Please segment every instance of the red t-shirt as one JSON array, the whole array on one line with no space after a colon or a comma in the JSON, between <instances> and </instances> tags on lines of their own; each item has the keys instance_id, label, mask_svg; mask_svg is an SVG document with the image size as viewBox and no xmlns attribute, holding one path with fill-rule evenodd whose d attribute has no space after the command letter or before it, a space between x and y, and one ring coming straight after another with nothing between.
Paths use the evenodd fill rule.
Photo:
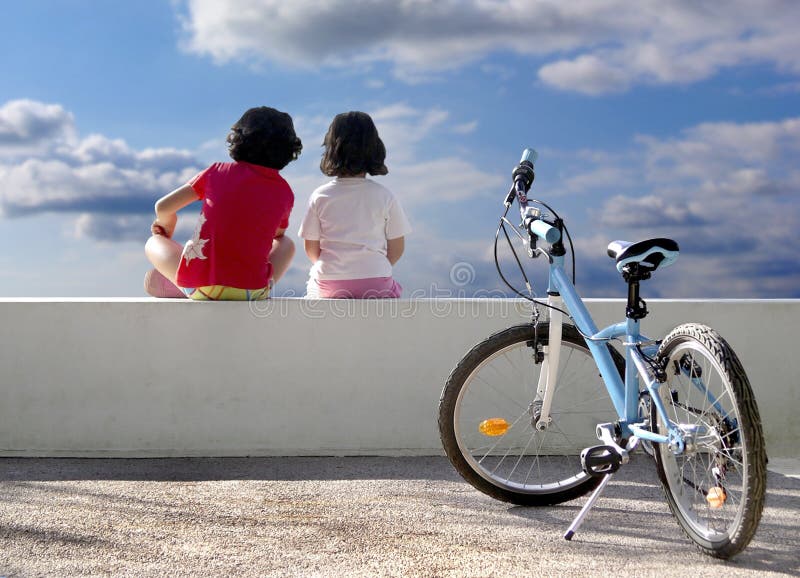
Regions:
<instances>
[{"instance_id":1,"label":"red t-shirt","mask_svg":"<svg viewBox=\"0 0 800 578\"><path fill-rule=\"evenodd\" d=\"M193 288L212 285L221 285L243 289L256 289L266 287L272 275L272 266L267 259L277 230L287 228L289 215L293 206L294 196L288 184L279 174L277 170L245 162L215 163L197 175L189 183L204 203L192 239L186 244L177 273L177 284L181 287Z\"/></svg>"}]
</instances>

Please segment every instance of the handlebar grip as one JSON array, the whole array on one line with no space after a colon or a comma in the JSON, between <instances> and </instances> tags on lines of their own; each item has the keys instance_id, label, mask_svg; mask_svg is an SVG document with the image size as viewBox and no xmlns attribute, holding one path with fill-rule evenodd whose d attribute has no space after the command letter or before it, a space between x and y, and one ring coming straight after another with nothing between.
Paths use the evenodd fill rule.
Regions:
<instances>
[{"instance_id":1,"label":"handlebar grip","mask_svg":"<svg viewBox=\"0 0 800 578\"><path fill-rule=\"evenodd\" d=\"M551 245L559 241L561 237L560 231L546 222L540 219L535 219L529 223L529 229L531 233L542 239Z\"/></svg>"},{"instance_id":2,"label":"handlebar grip","mask_svg":"<svg viewBox=\"0 0 800 578\"><path fill-rule=\"evenodd\" d=\"M533 165L534 165L538 157L538 153L534 149L526 148L523 152L520 160L520 164L526 161Z\"/></svg>"}]
</instances>

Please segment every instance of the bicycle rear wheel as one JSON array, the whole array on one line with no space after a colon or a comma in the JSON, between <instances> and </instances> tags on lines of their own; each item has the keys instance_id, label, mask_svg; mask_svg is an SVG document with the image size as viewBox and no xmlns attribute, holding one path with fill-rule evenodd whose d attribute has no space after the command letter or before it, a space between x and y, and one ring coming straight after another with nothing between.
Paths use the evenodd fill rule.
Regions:
<instances>
[{"instance_id":1,"label":"bicycle rear wheel","mask_svg":"<svg viewBox=\"0 0 800 578\"><path fill-rule=\"evenodd\" d=\"M655 444L656 465L670 508L687 536L704 552L717 558L729 558L744 549L755 533L763 509L766 484L766 453L759 414L749 382L738 358L724 339L710 327L686 323L674 329L664 340L658 352L658 360L667 371L667 381L659 387L659 396L671 421L679 424L688 441L686 449L677 455L667 444ZM666 435L667 429L652 403L651 420L658 432Z\"/></svg>"},{"instance_id":2,"label":"bicycle rear wheel","mask_svg":"<svg viewBox=\"0 0 800 578\"><path fill-rule=\"evenodd\" d=\"M546 505L560 503L586 494L597 486L601 478L589 476L582 471L580 456L581 449L597 444L596 424L615 421L617 417L602 379L584 340L573 326L563 325L558 380L551 409L552 423L542 432L535 428L537 412L537 385L542 364L535 364L533 344L534 328L527 324L509 328L492 335L469 351L452 372L442 393L439 408L439 429L444 449L457 471L475 488L497 499L523 505ZM548 342L549 324L543 322L539 327L539 342L546 346ZM625 361L615 349L609 348L622 377Z\"/></svg>"}]
</instances>

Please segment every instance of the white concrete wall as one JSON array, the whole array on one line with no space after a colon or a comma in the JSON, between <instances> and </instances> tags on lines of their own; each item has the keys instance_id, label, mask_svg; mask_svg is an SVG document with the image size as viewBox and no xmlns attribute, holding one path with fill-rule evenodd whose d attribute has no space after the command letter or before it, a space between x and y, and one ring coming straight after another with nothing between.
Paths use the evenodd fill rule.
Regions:
<instances>
[{"instance_id":1,"label":"white concrete wall","mask_svg":"<svg viewBox=\"0 0 800 578\"><path fill-rule=\"evenodd\" d=\"M491 332L528 318L519 302L488 300L347 301L309 301L279 298L262 304L142 300L0 300L0 456L241 456L248 455L441 454L436 423L437 402L450 369L469 348ZM771 457L794 458L800 434L798 370L800 354L791 339L800 323L800 301L652 301L645 328L652 337L686 320L712 324L730 341L746 367L759 404ZM587 304L600 326L622 317L624 303L614 300L592 300Z\"/></svg>"}]
</instances>

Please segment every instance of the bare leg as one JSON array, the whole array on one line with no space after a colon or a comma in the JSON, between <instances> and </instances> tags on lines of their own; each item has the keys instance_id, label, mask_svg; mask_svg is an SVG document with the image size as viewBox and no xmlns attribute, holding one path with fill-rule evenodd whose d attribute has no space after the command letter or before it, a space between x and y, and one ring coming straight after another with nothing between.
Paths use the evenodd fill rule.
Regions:
<instances>
[{"instance_id":1,"label":"bare leg","mask_svg":"<svg viewBox=\"0 0 800 578\"><path fill-rule=\"evenodd\" d=\"M145 245L145 253L155 269L175 285L177 271L180 263L183 247L172 239L159 235L152 235ZM273 266L273 282L277 282L285 273L288 269L295 252L294 242L286 235L273 240L272 249L269 256L269 260Z\"/></svg>"},{"instance_id":2,"label":"bare leg","mask_svg":"<svg viewBox=\"0 0 800 578\"><path fill-rule=\"evenodd\" d=\"M272 275L273 282L277 282L287 271L295 252L295 246L293 241L288 237L284 235L273 240L272 249L269 256L269 260L272 264L273 268Z\"/></svg>"},{"instance_id":3,"label":"bare leg","mask_svg":"<svg viewBox=\"0 0 800 578\"><path fill-rule=\"evenodd\" d=\"M145 246L145 251L146 255L157 271L158 271L173 283L175 283L177 271L179 266L183 248L180 244L171 239L161 235L153 235L148 240Z\"/></svg>"}]
</instances>

